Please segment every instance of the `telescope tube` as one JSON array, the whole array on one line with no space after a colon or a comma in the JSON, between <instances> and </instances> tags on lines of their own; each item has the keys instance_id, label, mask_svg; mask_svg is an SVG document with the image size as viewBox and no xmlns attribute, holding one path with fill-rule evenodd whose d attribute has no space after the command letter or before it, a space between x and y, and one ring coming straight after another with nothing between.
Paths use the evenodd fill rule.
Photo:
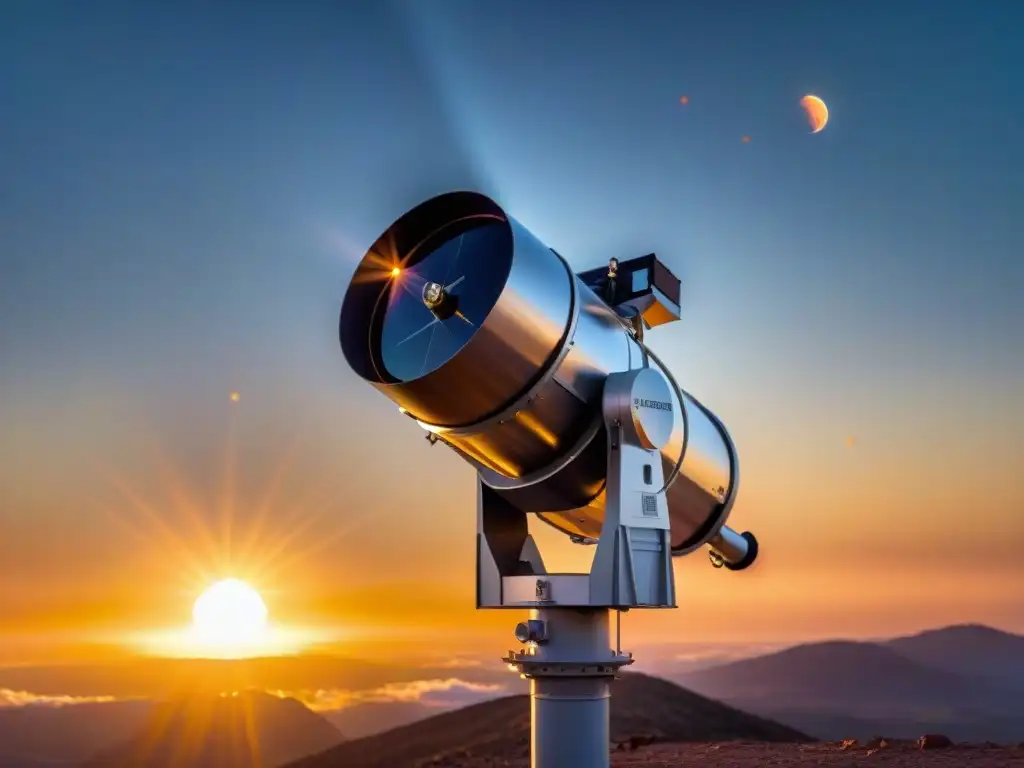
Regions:
<instances>
[{"instance_id":1,"label":"telescope tube","mask_svg":"<svg viewBox=\"0 0 1024 768\"><path fill-rule=\"evenodd\" d=\"M596 541L603 525L607 438L600 409L604 382L609 374L647 366L658 369L672 385L673 434L661 452L674 556L711 544L712 561L744 568L756 557L756 540L724 527L738 488L738 459L728 432L715 415L680 387L656 355L633 338L621 318L573 273L568 264L487 196L471 192L452 192L429 199L400 217L373 244L360 263L343 300L338 331L343 352L353 370L476 468L482 480L523 511L534 513L578 541Z\"/></svg>"}]
</instances>

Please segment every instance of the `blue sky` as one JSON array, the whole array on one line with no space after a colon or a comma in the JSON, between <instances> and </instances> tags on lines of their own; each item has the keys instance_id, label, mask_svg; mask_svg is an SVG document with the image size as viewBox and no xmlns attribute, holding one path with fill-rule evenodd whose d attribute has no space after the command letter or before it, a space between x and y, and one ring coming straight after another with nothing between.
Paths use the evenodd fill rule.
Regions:
<instances>
[{"instance_id":1,"label":"blue sky","mask_svg":"<svg viewBox=\"0 0 1024 768\"><path fill-rule=\"evenodd\" d=\"M99 493L96 464L115 468L142 489L156 484L143 458L155 440L202 493L214 493L226 442L239 452L234 471L243 494L301 431L296 485L332 472L348 473L347 497L361 504L386 477L368 457L376 452L408 451L414 479L428 489L459 484L459 502L471 503L471 475L451 456L425 458L387 403L347 372L335 339L339 301L360 254L392 219L428 195L460 187L486 191L579 269L655 250L683 279L683 321L649 336L682 383L726 419L744 457L744 525L764 525L787 554L822 552L846 539L851 564L868 545L899 559L893 540L908 540L922 568L936 558L992 558L999 575L1019 574L1021 484L1015 473L1024 425L1024 194L1022 9L1011 3L478 3L435 0L429 3L7 3L0 13L0 455L0 553L10 555L7 577L61 573L69 545L54 544L53 526L82 542L81 591L106 589L117 533L83 512L76 497ZM811 136L797 102L810 91L830 104L831 123ZM402 523L416 539L460 547L441 525ZM1024 629L1020 602L984 609ZM328 530L346 515L344 502L317 517L316 530ZM51 590L55 616L73 599L57 579ZM223 530L223 507L210 502L200 516ZM246 409L228 414L227 394L235 389ZM394 507L415 504L411 489L398 489ZM386 539L345 550L357 560ZM427 553L424 562L448 570L447 559ZM858 438L856 459L844 449L847 436ZM967 506L985 525L965 524Z\"/></svg>"}]
</instances>

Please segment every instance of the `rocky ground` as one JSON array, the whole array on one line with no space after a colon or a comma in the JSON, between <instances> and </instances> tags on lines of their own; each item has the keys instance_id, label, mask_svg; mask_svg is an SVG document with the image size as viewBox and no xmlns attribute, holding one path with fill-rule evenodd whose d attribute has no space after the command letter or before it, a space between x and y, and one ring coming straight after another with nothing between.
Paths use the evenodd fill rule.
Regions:
<instances>
[{"instance_id":1,"label":"rocky ground","mask_svg":"<svg viewBox=\"0 0 1024 768\"><path fill-rule=\"evenodd\" d=\"M1024 748L956 745L945 749L922 750L915 744L888 745L881 748L866 745L848 746L832 743L801 745L734 744L688 745L656 745L614 755L612 763L616 766L646 766L650 768L688 767L715 768L782 768L810 766L834 766L843 768L857 766L912 768L919 766L957 768L1024 768Z\"/></svg>"},{"instance_id":2,"label":"rocky ground","mask_svg":"<svg viewBox=\"0 0 1024 768\"><path fill-rule=\"evenodd\" d=\"M616 768L800 768L814 766L843 768L864 766L879 768L1024 768L1024 746L958 745L924 749L914 742L894 743L876 741L863 744L852 743L778 744L754 743L674 744L657 744L629 749L627 744L612 752L612 765ZM529 758L512 759L474 758L468 756L446 757L420 763L423 768L529 768Z\"/></svg>"}]
</instances>

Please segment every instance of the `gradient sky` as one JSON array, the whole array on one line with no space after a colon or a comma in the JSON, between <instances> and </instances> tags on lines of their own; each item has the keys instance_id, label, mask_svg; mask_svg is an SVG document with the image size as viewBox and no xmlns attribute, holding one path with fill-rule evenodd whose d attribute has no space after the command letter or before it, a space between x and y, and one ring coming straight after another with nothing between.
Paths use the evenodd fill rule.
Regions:
<instances>
[{"instance_id":1,"label":"gradient sky","mask_svg":"<svg viewBox=\"0 0 1024 768\"><path fill-rule=\"evenodd\" d=\"M734 575L712 570L702 554L677 563L680 611L628 616L634 638L748 642L888 634L973 619L1024 632L1024 161L1023 8L1001 2L719 3L470 3L42 3L23 0L0 10L0 644L8 661L84 642L119 642L130 631L185 622L197 590L217 576L241 575L260 588L278 620L304 625L428 637L422 628L458 625L504 650L513 618L472 612L473 473L442 445L429 449L417 427L346 369L335 328L341 298L361 253L397 215L429 195L460 187L486 191L579 270L655 250L683 280L683 320L647 336L681 382L725 420L740 450L743 480L733 523L758 533L764 557L756 570ZM833 115L825 132L811 136L797 102L807 92L824 97ZM551 559L574 560L570 546L544 531Z\"/></svg>"}]
</instances>

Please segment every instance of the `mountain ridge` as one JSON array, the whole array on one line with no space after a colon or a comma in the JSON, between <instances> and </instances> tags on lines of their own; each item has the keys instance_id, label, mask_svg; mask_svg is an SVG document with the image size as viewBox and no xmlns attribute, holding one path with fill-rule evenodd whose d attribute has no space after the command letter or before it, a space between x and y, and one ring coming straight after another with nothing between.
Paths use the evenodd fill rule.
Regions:
<instances>
[{"instance_id":1,"label":"mountain ridge","mask_svg":"<svg viewBox=\"0 0 1024 768\"><path fill-rule=\"evenodd\" d=\"M942 729L962 740L1010 741L1024 738L1024 713L1012 703L1024 699L1024 637L982 625L966 624L927 630L917 634L880 641L835 640L797 645L780 651L714 666L679 676L681 682L699 692L753 712L785 722L823 738L842 738L882 732L908 738L929 730ZM1019 670L1020 676L1007 675L1007 670Z\"/></svg>"},{"instance_id":2,"label":"mountain ridge","mask_svg":"<svg viewBox=\"0 0 1024 768\"><path fill-rule=\"evenodd\" d=\"M434 758L519 759L529 755L530 731L530 696L522 694L492 700L441 714L378 734L340 744L320 754L307 757L290 764L288 768L392 768L415 765L417 761ZM774 742L811 742L812 738L795 729L705 698L666 680L635 672L627 672L612 684L611 709L611 739L622 742L633 736L651 736L664 741L715 741L744 740Z\"/></svg>"},{"instance_id":3,"label":"mountain ridge","mask_svg":"<svg viewBox=\"0 0 1024 768\"><path fill-rule=\"evenodd\" d=\"M105 750L86 761L81 768L183 768L194 766L207 766L219 768L271 768L323 750L343 740L344 736L336 727L295 699L279 697L259 691L245 691L226 695L188 694L155 706L138 732L127 741Z\"/></svg>"}]
</instances>

